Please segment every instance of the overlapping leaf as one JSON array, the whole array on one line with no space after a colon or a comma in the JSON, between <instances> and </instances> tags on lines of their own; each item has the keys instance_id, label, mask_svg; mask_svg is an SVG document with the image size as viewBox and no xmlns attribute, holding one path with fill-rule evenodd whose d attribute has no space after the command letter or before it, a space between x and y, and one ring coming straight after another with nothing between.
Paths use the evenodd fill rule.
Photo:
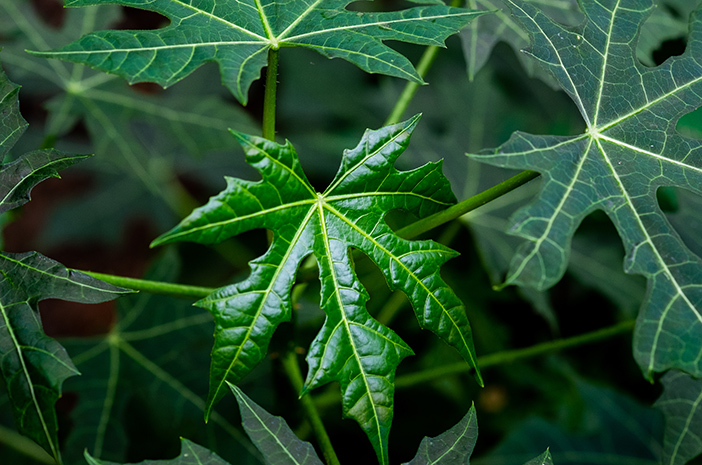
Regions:
<instances>
[{"instance_id":1,"label":"overlapping leaf","mask_svg":"<svg viewBox=\"0 0 702 465\"><path fill-rule=\"evenodd\" d=\"M194 4L171 0L144 2L140 0L120 0L118 4L151 10L166 16L172 21L168 27L152 31L107 31L92 33L75 42L51 52L42 52L37 55L79 62L127 78L130 83L148 81L168 86L182 79L206 62L214 61L219 64L223 82L241 103L246 103L249 88L267 62L267 51L289 46L298 46L313 49L330 58L343 58L368 72L384 74L422 82L414 67L404 56L383 44L383 40L396 40L423 45L442 45L445 38L456 32L469 21L482 13L438 5L411 8L395 12L365 14L344 9L350 0L307 0L280 2L251 0L204 1ZM66 6L73 7L113 3L115 0L67 0Z\"/></svg>"},{"instance_id":2,"label":"overlapping leaf","mask_svg":"<svg viewBox=\"0 0 702 465\"><path fill-rule=\"evenodd\" d=\"M8 389L17 429L34 440L48 451L59 462L57 427L54 405L61 394L62 385L65 379L78 373L62 346L43 333L37 303L44 299L53 298L86 303L95 303L113 299L124 291L79 273L67 269L58 263L34 252L20 254L0 253L0 368ZM68 166L86 157L50 150L32 152L0 168L0 210L5 211L28 202L30 189L45 178L57 175L56 170ZM26 123L18 112L18 88L0 71L0 154L7 154L26 128Z\"/></svg>"},{"instance_id":3,"label":"overlapping leaf","mask_svg":"<svg viewBox=\"0 0 702 465\"><path fill-rule=\"evenodd\" d=\"M208 408L224 394L226 379L236 384L264 357L272 334L279 323L291 319L290 292L298 266L307 255L313 254L320 268L321 287L321 305L326 314L325 323L310 347L308 356L309 370L305 390L333 381L341 382L344 414L357 420L370 438L382 463L387 463L387 441L392 415L395 367L412 351L393 331L374 320L364 309L368 296L356 277L350 257L350 248L360 249L381 268L391 289L403 289L412 303L421 326L433 331L458 350L465 360L475 368L475 359L470 328L462 303L440 278L439 267L456 253L430 241L408 241L397 237L382 219L389 210L402 208L422 218L456 201L438 163L432 163L411 171L399 172L391 166L408 144L410 135L418 119L418 115L406 122L366 133L357 147L344 152L341 167L331 185L321 195L310 186L291 144L281 145L257 137L235 134L246 151L247 161L262 173L263 180L255 183L227 177L228 187L172 230L156 240L156 245L181 239L214 244L250 229L265 228L274 231L273 243L265 254L251 263L251 275L243 282L220 289L197 304L212 311L216 321Z\"/></svg>"},{"instance_id":4,"label":"overlapping leaf","mask_svg":"<svg viewBox=\"0 0 702 465\"><path fill-rule=\"evenodd\" d=\"M548 70L575 102L587 125L586 133L570 137L540 136L518 133L498 149L470 156L475 159L499 166L540 171L545 178L539 200L512 216L511 232L528 240L514 255L506 284L528 285L541 289L551 286L561 277L567 265L571 236L586 214L598 209L604 210L615 224L626 249L625 271L646 276L649 281L648 299L640 313L635 335L635 357L648 378L656 371L678 368L697 376L702 375L702 262L686 247L658 207L655 195L659 186L677 186L702 194L702 143L683 137L675 131L676 119L702 104L702 21L698 13L694 14L688 49L684 55L672 58L657 68L646 68L639 64L634 53L638 28L654 8L651 0L610 0L603 2L582 4L588 21L578 28L564 28L545 17L538 9L527 3L511 4L514 15L530 34L533 42L530 53Z\"/></svg>"}]
</instances>

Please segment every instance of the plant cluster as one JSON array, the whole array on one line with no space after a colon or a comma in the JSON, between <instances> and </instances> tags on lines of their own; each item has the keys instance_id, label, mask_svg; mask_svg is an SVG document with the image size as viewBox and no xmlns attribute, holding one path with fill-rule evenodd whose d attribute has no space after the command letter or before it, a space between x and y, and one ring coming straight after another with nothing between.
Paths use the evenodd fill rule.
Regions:
<instances>
[{"instance_id":1,"label":"plant cluster","mask_svg":"<svg viewBox=\"0 0 702 465\"><path fill-rule=\"evenodd\" d=\"M431 0L390 1L305 0L65 0L65 7L50 1L0 0L0 112L0 217L4 235L0 260L0 462L108 465L144 460L142 464L337 464L341 462L431 464L689 463L702 452L702 117L702 10L691 0Z\"/></svg>"}]
</instances>

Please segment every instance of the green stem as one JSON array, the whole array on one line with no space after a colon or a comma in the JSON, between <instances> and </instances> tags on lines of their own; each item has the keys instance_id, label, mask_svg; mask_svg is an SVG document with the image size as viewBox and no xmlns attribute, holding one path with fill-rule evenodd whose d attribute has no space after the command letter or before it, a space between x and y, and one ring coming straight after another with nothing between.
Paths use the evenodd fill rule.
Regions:
<instances>
[{"instance_id":1,"label":"green stem","mask_svg":"<svg viewBox=\"0 0 702 465\"><path fill-rule=\"evenodd\" d=\"M398 235L405 238L410 238L414 237L457 218L493 200L502 196L534 179L539 176L539 172L529 171L524 171L488 189L465 200L444 210L417 221L397 231Z\"/></svg>"},{"instance_id":2,"label":"green stem","mask_svg":"<svg viewBox=\"0 0 702 465\"><path fill-rule=\"evenodd\" d=\"M309 394L304 394L300 398L305 414L310 422L318 442L328 465L341 465L337 457L323 423L315 405ZM289 351L281 358L283 367L293 387L298 394L302 391L304 383L296 355L293 351Z\"/></svg>"},{"instance_id":3,"label":"green stem","mask_svg":"<svg viewBox=\"0 0 702 465\"><path fill-rule=\"evenodd\" d=\"M268 61L266 73L266 79L263 111L262 134L263 137L272 141L275 141L276 95L277 90L278 60L278 50L271 48L268 53Z\"/></svg>"},{"instance_id":4,"label":"green stem","mask_svg":"<svg viewBox=\"0 0 702 465\"><path fill-rule=\"evenodd\" d=\"M202 298L212 293L215 289L211 288L196 286L177 284L126 277L88 271L76 270L108 283L121 287L137 291L142 291L154 294L170 295L171 296L189 298Z\"/></svg>"},{"instance_id":5,"label":"green stem","mask_svg":"<svg viewBox=\"0 0 702 465\"><path fill-rule=\"evenodd\" d=\"M37 462L49 465L56 465L57 462L38 445L30 439L20 434L13 430L0 425L0 443L12 448L26 456L33 459Z\"/></svg>"},{"instance_id":6,"label":"green stem","mask_svg":"<svg viewBox=\"0 0 702 465\"><path fill-rule=\"evenodd\" d=\"M635 325L635 320L628 320L618 324L595 331L572 337L547 342L521 349L502 351L477 358L477 363L482 371L486 368L530 358L570 348L593 343L631 332ZM464 361L420 372L397 377L395 383L396 387L408 387L437 379L444 376L468 372L468 366Z\"/></svg>"},{"instance_id":7,"label":"green stem","mask_svg":"<svg viewBox=\"0 0 702 465\"><path fill-rule=\"evenodd\" d=\"M415 81L411 81L406 84L404 89L395 104L394 108L384 124L386 126L398 123L401 119L421 84ZM439 49L437 46L428 46L424 52L416 68L419 75L424 78L437 56Z\"/></svg>"}]
</instances>

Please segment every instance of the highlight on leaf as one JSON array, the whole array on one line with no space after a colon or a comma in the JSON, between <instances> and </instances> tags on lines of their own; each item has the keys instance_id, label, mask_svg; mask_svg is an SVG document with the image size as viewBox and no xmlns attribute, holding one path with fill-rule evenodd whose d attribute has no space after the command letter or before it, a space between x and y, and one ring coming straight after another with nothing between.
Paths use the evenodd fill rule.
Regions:
<instances>
[{"instance_id":1,"label":"highlight on leaf","mask_svg":"<svg viewBox=\"0 0 702 465\"><path fill-rule=\"evenodd\" d=\"M291 290L298 267L304 258L313 254L320 269L321 305L327 319L311 345L307 358L309 368L304 391L338 380L342 387L344 415L356 419L370 439L382 464L387 462L387 441L393 414L394 379L396 366L413 351L390 329L374 320L364 307L369 296L357 278L349 255L352 247L367 255L381 270L391 290L402 290L411 302L421 327L432 331L458 351L474 371L477 382L482 383L476 363L471 331L463 304L442 279L438 268L457 253L430 240L412 241L398 237L383 220L388 211L402 208L421 218L441 210L456 202L448 182L441 172L441 163L430 163L415 170L400 172L392 165L407 146L412 132L419 119L419 114L407 121L377 130L368 130L355 148L344 152L341 166L330 186L322 193L316 192L305 176L291 143L283 145L258 137L233 133L245 150L247 162L261 173L263 181L253 182L227 177L227 188L172 229L154 241L153 245L185 240L213 244L248 230L264 228L275 232L268 252L251 262L251 275L242 282L221 288L196 304L212 312L216 323L207 411L226 392L226 381L236 384L263 359L276 326L292 317Z\"/></svg>"}]
</instances>

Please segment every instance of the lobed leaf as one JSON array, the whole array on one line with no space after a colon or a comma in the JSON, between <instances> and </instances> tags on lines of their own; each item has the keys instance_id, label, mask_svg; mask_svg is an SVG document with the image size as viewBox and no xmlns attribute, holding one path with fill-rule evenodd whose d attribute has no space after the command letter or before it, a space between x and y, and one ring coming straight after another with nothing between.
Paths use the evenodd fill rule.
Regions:
<instances>
[{"instance_id":1,"label":"lobed leaf","mask_svg":"<svg viewBox=\"0 0 702 465\"><path fill-rule=\"evenodd\" d=\"M442 45L445 39L482 13L439 5L415 7L395 12L381 13L352 12L344 8L351 0L305 0L282 2L250 0L204 1L193 4L172 0L119 0L118 4L153 11L170 18L170 26L152 31L105 31L92 33L64 47L48 52L32 52L38 56L74 61L126 78L131 83L149 81L168 86L184 78L206 62L213 61L219 64L223 82L241 103L246 104L248 90L266 64L268 51L291 46L310 48L330 58L342 58L370 73L379 73L423 82L410 62L401 54L383 44L384 40L396 40L423 45ZM66 0L66 6L73 7L114 3L114 0Z\"/></svg>"},{"instance_id":2,"label":"lobed leaf","mask_svg":"<svg viewBox=\"0 0 702 465\"><path fill-rule=\"evenodd\" d=\"M702 21L698 10L692 17L688 50L681 56L672 58L657 68L645 68L636 60L635 47L638 30L653 8L652 0L609 0L605 2L582 3L586 21L578 28L565 28L548 19L541 11L527 3L511 3L513 14L533 38L530 53L555 78L576 104L587 125L586 133L570 137L538 136L517 132L503 145L494 150L468 156L497 166L540 171L545 179L539 199L512 216L510 232L527 240L514 255L506 284L528 285L543 290L558 281L567 267L571 236L584 217L598 208L605 211L619 232L626 251L625 272L644 275L648 280L648 298L640 313L635 334L634 354L643 372L651 379L654 372L676 367L697 376L702 375L702 340L697 336L702 330L702 261L687 248L659 208L654 194L660 186L682 187L702 194L702 143L677 134L675 127L678 118L702 104Z\"/></svg>"},{"instance_id":3,"label":"lobed leaf","mask_svg":"<svg viewBox=\"0 0 702 465\"><path fill-rule=\"evenodd\" d=\"M389 210L404 209L424 218L456 201L438 163L431 163L411 171L399 172L392 165L406 147L419 115L405 122L365 133L357 148L345 151L336 177L323 193L317 193L307 181L291 144L280 145L262 138L234 133L246 152L247 161L261 173L263 180L255 183L227 177L227 188L167 233L156 239L153 245L182 240L213 244L251 229L265 228L275 232L268 252L251 262L251 275L243 281L220 289L196 304L212 312L216 322L208 401L208 410L224 394L225 382L237 383L263 359L275 327L291 318L292 307L290 294L297 269L306 256L313 254L320 268L321 306L326 314L325 323L311 345L308 355L309 370L304 389L309 390L335 380L341 384L344 415L357 420L372 442L381 463L388 463L387 444L392 416L395 368L412 351L392 330L376 322L364 308L369 295L357 280L350 257L350 247L367 254L381 269L390 288L406 292L421 326L431 330L459 351L481 379L476 366L471 331L462 303L439 275L439 267L456 253L431 241L408 241L396 236L383 220Z\"/></svg>"},{"instance_id":4,"label":"lobed leaf","mask_svg":"<svg viewBox=\"0 0 702 465\"><path fill-rule=\"evenodd\" d=\"M60 462L54 404L61 394L64 379L79 374L62 346L43 332L37 305L43 299L54 298L85 303L103 302L128 292L66 268L54 261L35 252L19 254L0 252L0 370L6 382L14 418L19 432L33 439ZM57 175L58 170L88 156L65 154L54 149L24 154L14 162L3 165L0 169L0 213L28 202L29 194L33 186L48 177ZM18 100L18 88L0 70L0 151L3 155L9 151L28 126L19 113Z\"/></svg>"}]
</instances>

